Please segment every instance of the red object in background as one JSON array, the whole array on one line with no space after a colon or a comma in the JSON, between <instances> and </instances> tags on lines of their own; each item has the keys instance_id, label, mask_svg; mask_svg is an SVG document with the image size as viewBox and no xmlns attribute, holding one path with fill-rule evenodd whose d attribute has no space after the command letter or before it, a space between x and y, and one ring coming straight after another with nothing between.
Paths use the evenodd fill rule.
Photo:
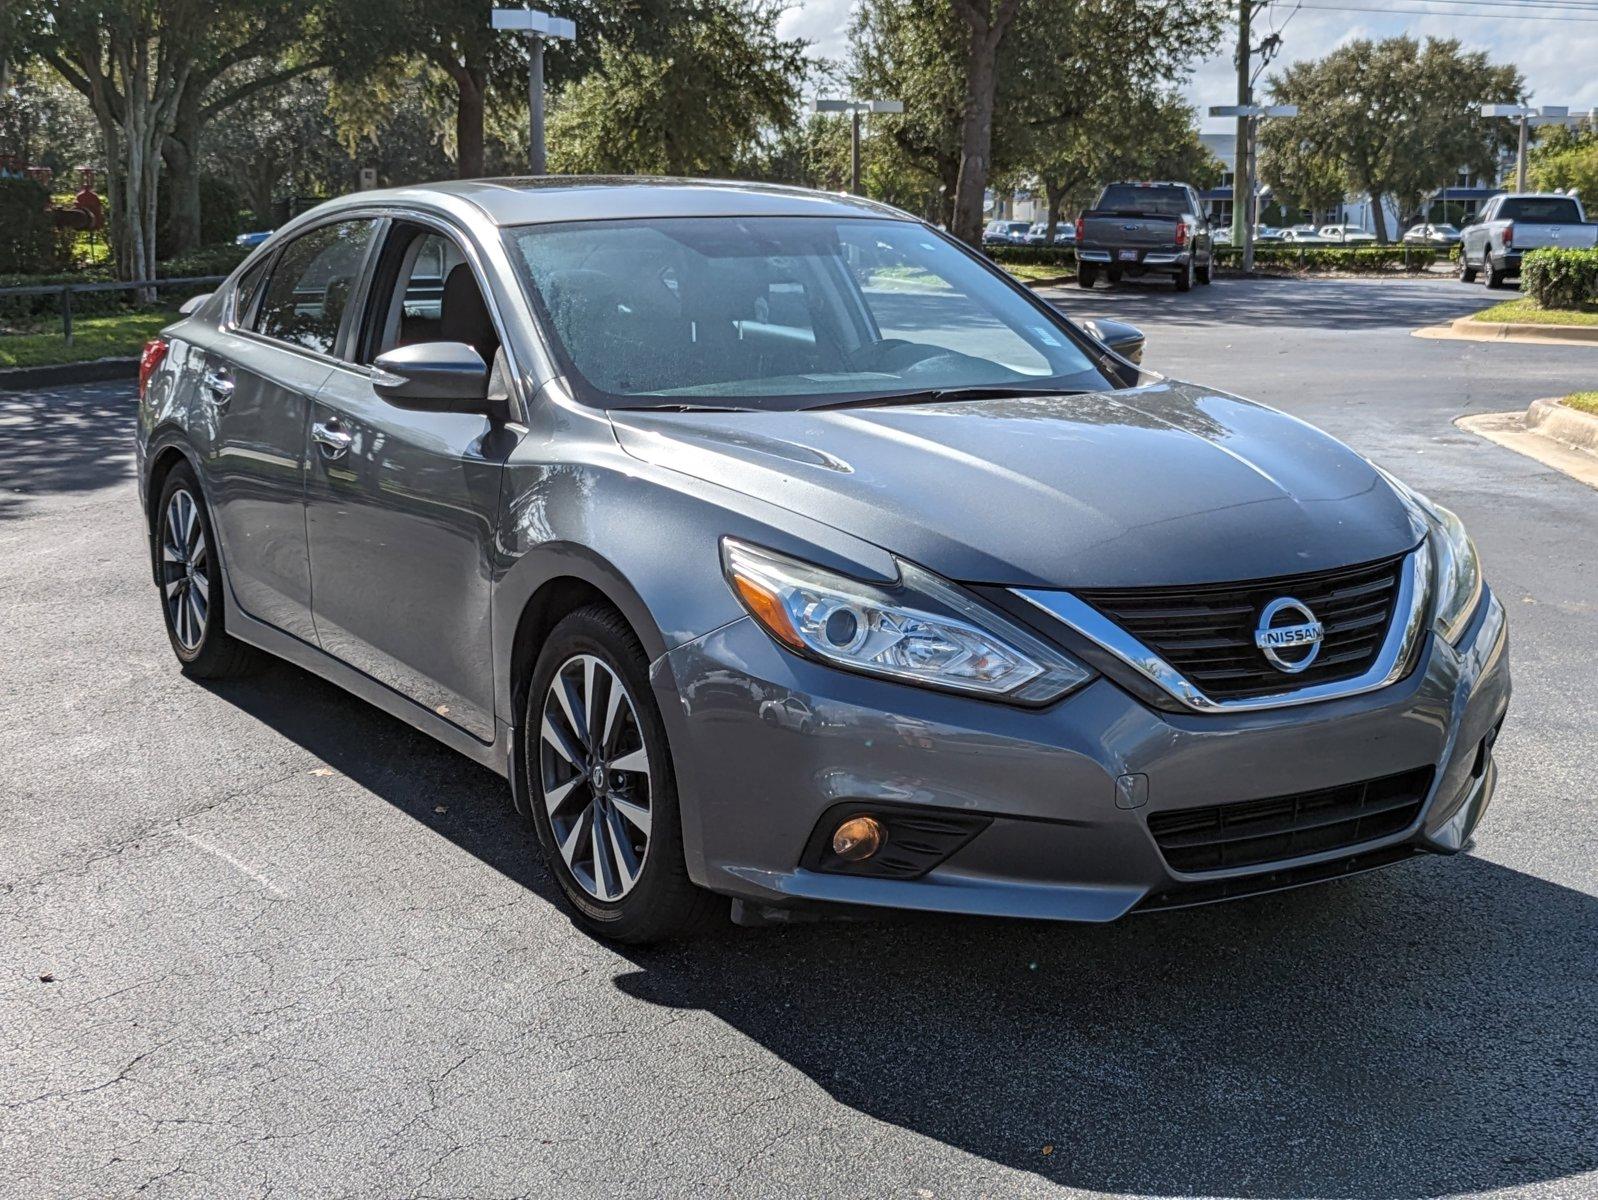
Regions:
<instances>
[{"instance_id":1,"label":"red object in background","mask_svg":"<svg viewBox=\"0 0 1598 1200\"><path fill-rule=\"evenodd\" d=\"M138 394L142 402L145 396L148 382L163 361L169 349L169 343L163 338L157 337L146 343L141 354L138 375Z\"/></svg>"},{"instance_id":2,"label":"red object in background","mask_svg":"<svg viewBox=\"0 0 1598 1200\"><path fill-rule=\"evenodd\" d=\"M90 229L97 230L104 228L105 216L103 204L97 193L93 190L92 183L86 182L82 188L74 197L74 207L89 214L91 219Z\"/></svg>"}]
</instances>

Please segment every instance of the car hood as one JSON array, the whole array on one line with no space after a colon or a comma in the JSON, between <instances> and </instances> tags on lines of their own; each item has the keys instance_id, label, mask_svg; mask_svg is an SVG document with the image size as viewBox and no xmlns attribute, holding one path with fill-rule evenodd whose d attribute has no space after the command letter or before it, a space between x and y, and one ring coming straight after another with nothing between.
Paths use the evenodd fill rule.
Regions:
<instances>
[{"instance_id":1,"label":"car hood","mask_svg":"<svg viewBox=\"0 0 1598 1200\"><path fill-rule=\"evenodd\" d=\"M1409 550L1418 539L1405 504L1373 465L1316 428L1265 406L1187 384L1166 381L1130 391L822 411L706 413L611 411L618 442L630 455L793 509L958 581L1036 587L1140 586L1217 582L1286 575L1367 561Z\"/></svg>"}]
</instances>

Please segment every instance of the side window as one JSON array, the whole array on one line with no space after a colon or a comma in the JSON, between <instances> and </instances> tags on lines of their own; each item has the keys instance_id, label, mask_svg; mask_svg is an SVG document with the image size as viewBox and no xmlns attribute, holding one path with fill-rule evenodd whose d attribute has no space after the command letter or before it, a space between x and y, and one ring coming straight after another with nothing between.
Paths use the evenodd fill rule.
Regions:
<instances>
[{"instance_id":1,"label":"side window","mask_svg":"<svg viewBox=\"0 0 1598 1200\"><path fill-rule=\"evenodd\" d=\"M254 306L261 293L262 286L266 280L271 258L269 254L242 276L235 287L232 308L232 320L235 324L249 327L251 320Z\"/></svg>"},{"instance_id":2,"label":"side window","mask_svg":"<svg viewBox=\"0 0 1598 1200\"><path fill-rule=\"evenodd\" d=\"M263 335L322 353L332 353L342 319L375 229L374 221L362 220L323 225L294 239L280 253L267 284L254 327Z\"/></svg>"},{"instance_id":3,"label":"side window","mask_svg":"<svg viewBox=\"0 0 1598 1200\"><path fill-rule=\"evenodd\" d=\"M472 345L491 367L499 348L498 335L470 265L459 247L449 236L402 222L393 226L384 256L389 265L379 268L369 305L369 358L400 346L437 341L455 341Z\"/></svg>"}]
</instances>

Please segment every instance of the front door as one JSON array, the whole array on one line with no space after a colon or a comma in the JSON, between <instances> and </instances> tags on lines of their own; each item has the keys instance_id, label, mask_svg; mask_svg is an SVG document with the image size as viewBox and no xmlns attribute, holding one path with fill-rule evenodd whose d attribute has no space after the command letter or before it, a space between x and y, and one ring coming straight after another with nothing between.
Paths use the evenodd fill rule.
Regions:
<instances>
[{"instance_id":1,"label":"front door","mask_svg":"<svg viewBox=\"0 0 1598 1200\"><path fill-rule=\"evenodd\" d=\"M306 435L312 401L332 369L330 359L353 283L373 240L374 221L346 221L317 227L291 240L268 266L263 289L242 288L234 325L221 330L192 366L210 427L203 470L232 595L244 613L314 643L305 524Z\"/></svg>"},{"instance_id":2,"label":"front door","mask_svg":"<svg viewBox=\"0 0 1598 1200\"><path fill-rule=\"evenodd\" d=\"M495 520L509 435L478 414L414 412L392 406L372 391L370 362L378 353L412 342L447 340L474 343L491 363L499 340L472 272L451 237L396 221L375 269L365 322L353 341L352 364L334 368L312 407L308 455L307 524L316 630L324 650L431 709L486 743L495 737L490 599Z\"/></svg>"}]
</instances>

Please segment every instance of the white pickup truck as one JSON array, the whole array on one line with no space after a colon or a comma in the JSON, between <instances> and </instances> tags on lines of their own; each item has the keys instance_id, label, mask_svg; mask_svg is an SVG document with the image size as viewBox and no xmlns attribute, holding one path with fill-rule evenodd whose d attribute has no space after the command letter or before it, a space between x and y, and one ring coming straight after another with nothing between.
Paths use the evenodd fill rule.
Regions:
<instances>
[{"instance_id":1,"label":"white pickup truck","mask_svg":"<svg viewBox=\"0 0 1598 1200\"><path fill-rule=\"evenodd\" d=\"M1588 224L1579 200L1571 195L1516 193L1492 197L1475 221L1462 229L1459 271L1462 282L1474 282L1480 273L1489 289L1501 287L1506 277L1519 274L1522 256L1530 250L1547 247L1587 249L1598 246L1598 224Z\"/></svg>"}]
</instances>

